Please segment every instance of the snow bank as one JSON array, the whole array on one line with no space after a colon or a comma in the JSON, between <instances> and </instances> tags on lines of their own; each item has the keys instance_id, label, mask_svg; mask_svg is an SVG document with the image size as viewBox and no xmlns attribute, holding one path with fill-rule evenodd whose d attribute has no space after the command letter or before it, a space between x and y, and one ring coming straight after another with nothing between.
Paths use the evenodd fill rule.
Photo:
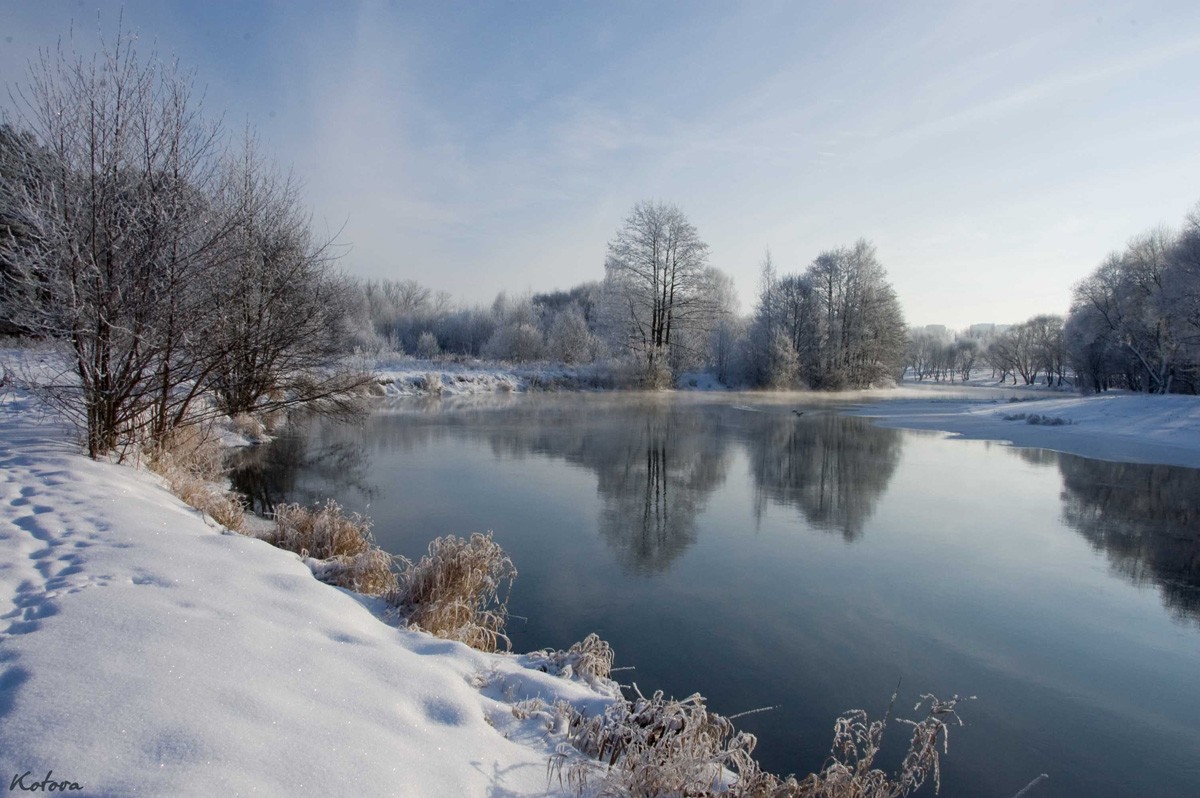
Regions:
<instances>
[{"instance_id":1,"label":"snow bank","mask_svg":"<svg viewBox=\"0 0 1200 798\"><path fill-rule=\"evenodd\" d=\"M873 418L883 426L944 431L963 438L1005 441L1022 448L1043 448L1105 460L1163 464L1200 468L1200 397L1176 395L1163 396L1117 392L1088 396L1054 394L1049 398L1030 398L1027 392L1013 392L1005 401L1003 392L959 386L940 389L926 387L927 397L885 401L854 408L849 412ZM903 396L912 397L911 385Z\"/></svg>"},{"instance_id":2,"label":"snow bank","mask_svg":"<svg viewBox=\"0 0 1200 798\"><path fill-rule=\"evenodd\" d=\"M299 558L251 538L225 533L173 497L149 473L83 458L62 428L37 418L28 399L11 393L0 400L0 778L6 782L29 771L23 783L70 780L88 795L537 795L568 791L547 779L547 759L562 739L561 729L548 729L545 714L513 713L513 703L534 697L569 700L581 709L599 713L612 698L583 684L531 670L531 658L488 654L384 624L371 600L319 583Z\"/></svg>"}]
</instances>

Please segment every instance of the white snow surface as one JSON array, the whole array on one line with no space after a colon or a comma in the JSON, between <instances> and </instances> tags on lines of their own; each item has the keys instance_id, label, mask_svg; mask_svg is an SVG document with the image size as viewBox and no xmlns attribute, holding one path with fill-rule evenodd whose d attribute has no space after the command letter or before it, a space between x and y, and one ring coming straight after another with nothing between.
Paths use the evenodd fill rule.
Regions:
<instances>
[{"instance_id":1,"label":"white snow surface","mask_svg":"<svg viewBox=\"0 0 1200 798\"><path fill-rule=\"evenodd\" d=\"M1104 460L1171 465L1200 468L1200 397L1114 392L1088 396L1022 388L987 388L976 385L916 385L908 382L895 392L896 399L857 406L848 412L873 418L877 423L890 427L941 431L967 439L1004 441L1021 448L1042 448ZM1030 423L1029 416L1037 416L1040 423Z\"/></svg>"},{"instance_id":2,"label":"white snow surface","mask_svg":"<svg viewBox=\"0 0 1200 798\"><path fill-rule=\"evenodd\" d=\"M386 624L377 603L317 581L299 558L256 539L225 532L169 494L154 475L126 466L86 459L63 427L40 417L28 398L9 391L0 404L0 782L27 772L26 784L51 776L83 787L73 794L116 796L406 796L539 795L569 792L547 776L547 760L564 737L545 712L518 721L511 706L524 698L565 699L590 712L601 712L612 696L583 684L533 670L527 657L488 654Z\"/></svg>"}]
</instances>

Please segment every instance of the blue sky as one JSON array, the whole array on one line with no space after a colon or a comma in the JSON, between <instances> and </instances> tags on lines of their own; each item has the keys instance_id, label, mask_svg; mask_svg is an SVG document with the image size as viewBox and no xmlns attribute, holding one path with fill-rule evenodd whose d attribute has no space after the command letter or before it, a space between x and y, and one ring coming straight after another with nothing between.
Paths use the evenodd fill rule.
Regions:
<instances>
[{"instance_id":1,"label":"blue sky","mask_svg":"<svg viewBox=\"0 0 1200 798\"><path fill-rule=\"evenodd\" d=\"M178 56L207 90L206 106L236 127L250 120L275 156L304 179L317 224L343 230L345 269L361 276L413 278L469 301L490 301L496 292L560 289L602 276L606 243L636 200L657 199L679 203L711 248L711 262L735 277L745 310L752 307L759 263L768 247L781 271L801 271L821 250L872 238L913 324L1017 321L1039 312L1066 312L1071 286L1131 236L1159 223L1178 224L1200 195L1200 3L940 3L336 3L132 2L124 4L124 24L141 35L140 47ZM120 6L0 0L0 75L10 84L23 80L25 60L75 27L79 47L93 46L98 17L111 35Z\"/></svg>"}]
</instances>

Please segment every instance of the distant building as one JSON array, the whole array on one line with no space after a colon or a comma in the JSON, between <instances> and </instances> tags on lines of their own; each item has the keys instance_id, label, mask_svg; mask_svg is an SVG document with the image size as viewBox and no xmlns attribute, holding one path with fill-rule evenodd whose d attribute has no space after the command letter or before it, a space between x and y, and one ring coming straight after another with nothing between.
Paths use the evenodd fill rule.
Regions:
<instances>
[{"instance_id":1,"label":"distant building","mask_svg":"<svg viewBox=\"0 0 1200 798\"><path fill-rule=\"evenodd\" d=\"M1010 324L984 323L977 323L969 326L966 333L966 337L978 340L986 340L1002 333L1014 326Z\"/></svg>"},{"instance_id":2,"label":"distant building","mask_svg":"<svg viewBox=\"0 0 1200 798\"><path fill-rule=\"evenodd\" d=\"M927 325L922 329L929 334L944 339L950 338L950 333L948 329L945 325L937 324L930 324L932 325Z\"/></svg>"}]
</instances>

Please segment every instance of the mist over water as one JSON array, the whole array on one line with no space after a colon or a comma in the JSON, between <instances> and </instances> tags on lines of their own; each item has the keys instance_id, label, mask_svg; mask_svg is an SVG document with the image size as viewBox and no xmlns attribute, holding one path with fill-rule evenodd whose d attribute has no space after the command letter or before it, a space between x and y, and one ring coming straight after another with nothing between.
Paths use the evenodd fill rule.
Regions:
<instances>
[{"instance_id":1,"label":"mist over water","mask_svg":"<svg viewBox=\"0 0 1200 798\"><path fill-rule=\"evenodd\" d=\"M565 647L594 630L614 645L621 682L682 697L698 691L722 714L775 706L738 722L761 738L757 753L768 768L784 773L816 770L827 754L835 716L852 707L882 715L899 680L898 715L906 716L920 693L977 695L961 708L966 727L954 729L943 765L943 794L1009 797L1040 772L1052 779L1039 787L1046 796L1192 795L1200 781L1200 533L1200 470L1113 463L877 427L865 419L839 416L834 404L800 404L809 397L572 395L400 403L354 426L308 421L269 445L245 451L233 482L261 509L274 502L334 499L374 518L377 541L390 552L416 558L433 536L491 530L520 569L510 604L514 648ZM893 766L907 741L896 723L887 739Z\"/></svg>"}]
</instances>

